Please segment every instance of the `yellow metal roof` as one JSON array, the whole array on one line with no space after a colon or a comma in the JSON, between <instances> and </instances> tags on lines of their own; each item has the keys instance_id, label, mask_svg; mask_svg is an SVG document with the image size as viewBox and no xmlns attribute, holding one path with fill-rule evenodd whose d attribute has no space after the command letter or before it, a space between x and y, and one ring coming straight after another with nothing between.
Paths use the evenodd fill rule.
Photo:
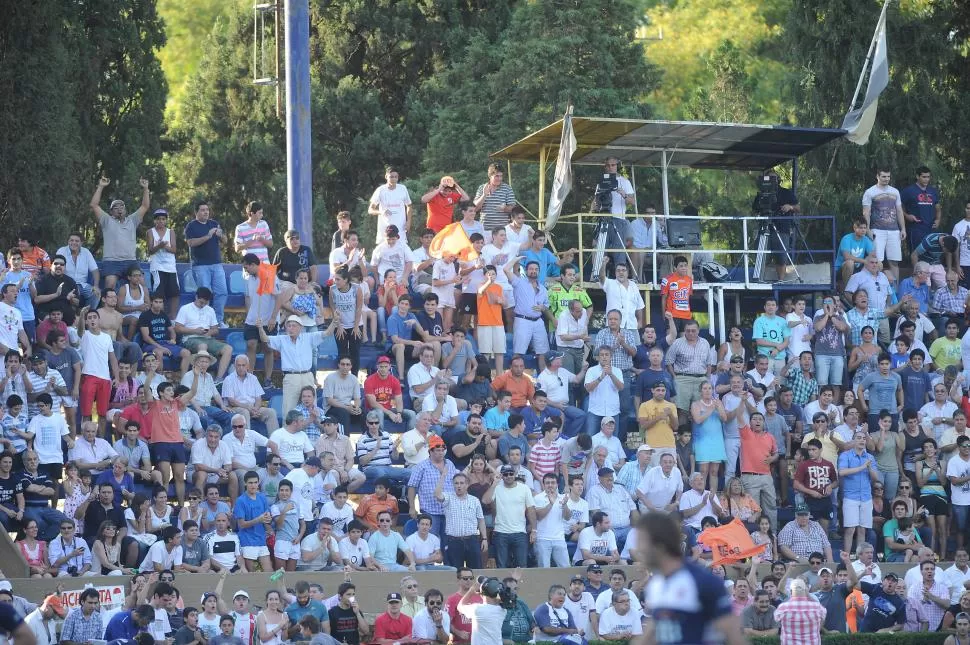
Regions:
<instances>
[{"instance_id":1,"label":"yellow metal roof","mask_svg":"<svg viewBox=\"0 0 970 645\"><path fill-rule=\"evenodd\" d=\"M639 120L609 118L572 117L573 127L577 142L577 149L571 162L578 165L601 165L607 157L616 156L626 166L660 167L663 152L667 152L669 167L681 167L744 170L760 170L791 160L844 135L844 130L744 124ZM541 149L546 148L546 160L554 161L558 153L563 123L561 119L492 154L492 158L521 162L539 162Z\"/></svg>"}]
</instances>

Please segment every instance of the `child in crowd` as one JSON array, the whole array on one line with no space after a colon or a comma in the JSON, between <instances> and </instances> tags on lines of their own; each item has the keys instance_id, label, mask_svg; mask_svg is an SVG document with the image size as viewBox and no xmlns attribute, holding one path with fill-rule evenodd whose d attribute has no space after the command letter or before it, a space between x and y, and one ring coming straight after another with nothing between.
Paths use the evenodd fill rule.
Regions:
<instances>
[{"instance_id":1,"label":"child in crowd","mask_svg":"<svg viewBox=\"0 0 970 645\"><path fill-rule=\"evenodd\" d=\"M362 296L362 315L364 323L362 343L366 343L370 342L374 343L378 343L378 324L376 312L370 308L369 303L371 296L371 289L369 283L363 279L363 272L359 266L350 267L349 274L351 284L356 285L361 290Z\"/></svg>"},{"instance_id":2,"label":"child in crowd","mask_svg":"<svg viewBox=\"0 0 970 645\"><path fill-rule=\"evenodd\" d=\"M18 472L23 469L23 455L27 448L28 442L34 438L33 433L27 431L28 418L23 399L17 395L10 395L6 400L4 416L0 420L0 443L4 450L8 450L14 454L13 472Z\"/></svg>"},{"instance_id":3,"label":"child in crowd","mask_svg":"<svg viewBox=\"0 0 970 645\"><path fill-rule=\"evenodd\" d=\"M895 351L891 355L891 369L895 369L903 367L909 362L910 344L908 339L902 336L897 336L894 341Z\"/></svg>"}]
</instances>

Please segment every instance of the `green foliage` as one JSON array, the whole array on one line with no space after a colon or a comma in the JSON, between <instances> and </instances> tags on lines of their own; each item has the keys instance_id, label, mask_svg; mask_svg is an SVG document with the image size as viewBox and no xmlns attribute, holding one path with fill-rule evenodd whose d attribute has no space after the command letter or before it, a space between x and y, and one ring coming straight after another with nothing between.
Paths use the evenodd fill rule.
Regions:
<instances>
[{"instance_id":1,"label":"green foliage","mask_svg":"<svg viewBox=\"0 0 970 645\"><path fill-rule=\"evenodd\" d=\"M93 226L87 205L99 172L115 180L104 197L132 200L141 195L136 180L143 175L164 190L165 174L153 165L161 156L160 142L166 87L156 53L164 43L162 24L155 11L155 0L92 0L82 3L53 0L18 5L17 11L8 11L0 25L0 130L0 228L4 247L15 241L17 232L27 224L38 229L43 244L55 248L63 243L69 230Z\"/></svg>"}]
</instances>

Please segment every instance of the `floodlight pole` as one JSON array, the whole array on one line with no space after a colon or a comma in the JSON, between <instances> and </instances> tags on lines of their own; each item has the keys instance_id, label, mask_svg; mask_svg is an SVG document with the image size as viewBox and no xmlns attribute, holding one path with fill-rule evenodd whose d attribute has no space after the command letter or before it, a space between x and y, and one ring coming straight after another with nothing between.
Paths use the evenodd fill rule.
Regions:
<instances>
[{"instance_id":1,"label":"floodlight pole","mask_svg":"<svg viewBox=\"0 0 970 645\"><path fill-rule=\"evenodd\" d=\"M309 40L309 0L285 0L285 61L287 173L287 207L288 227L299 232L301 243L313 247L311 152L310 75Z\"/></svg>"}]
</instances>

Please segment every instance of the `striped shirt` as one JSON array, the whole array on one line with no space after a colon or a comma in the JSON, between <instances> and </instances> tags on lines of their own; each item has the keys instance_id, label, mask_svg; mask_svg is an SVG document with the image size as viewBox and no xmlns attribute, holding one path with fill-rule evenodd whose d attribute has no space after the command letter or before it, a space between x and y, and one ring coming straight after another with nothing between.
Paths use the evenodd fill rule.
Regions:
<instances>
[{"instance_id":1,"label":"striped shirt","mask_svg":"<svg viewBox=\"0 0 970 645\"><path fill-rule=\"evenodd\" d=\"M408 488L415 488L418 496L419 505L422 512L434 515L441 515L445 513L442 504L434 496L434 492L441 474L435 465L429 459L421 462L413 468L408 484ZM446 480L443 486L443 491L453 493L452 477L458 472L452 462L446 459Z\"/></svg>"},{"instance_id":2,"label":"striped shirt","mask_svg":"<svg viewBox=\"0 0 970 645\"><path fill-rule=\"evenodd\" d=\"M594 347L606 346L612 348L612 353L611 364L622 371L632 369L633 365L633 358L627 351L620 347L617 337L609 328L603 328L598 332L594 338ZM623 336L626 345L635 349L639 342L637 332L633 330L621 328L619 331Z\"/></svg>"},{"instance_id":3,"label":"striped shirt","mask_svg":"<svg viewBox=\"0 0 970 645\"><path fill-rule=\"evenodd\" d=\"M528 461L534 466L534 471L537 475L537 479L540 483L543 475L547 473L556 473L557 466L561 460L562 453L560 445L555 442L547 447L541 439L529 451Z\"/></svg>"},{"instance_id":4,"label":"striped shirt","mask_svg":"<svg viewBox=\"0 0 970 645\"><path fill-rule=\"evenodd\" d=\"M481 207L481 221L486 231L490 232L494 227L507 225L509 221L508 213L498 210L504 206L510 206L516 204L514 191L508 184L502 183L499 187L494 189L492 193L486 197ZM482 184L477 189L474 200L479 200L484 194L486 184Z\"/></svg>"},{"instance_id":5,"label":"striped shirt","mask_svg":"<svg viewBox=\"0 0 970 645\"><path fill-rule=\"evenodd\" d=\"M445 528L447 536L460 538L479 535L478 520L484 518L482 507L479 499L467 493L464 497L459 497L453 493L444 493L444 500L441 504L444 510L445 518Z\"/></svg>"},{"instance_id":6,"label":"striped shirt","mask_svg":"<svg viewBox=\"0 0 970 645\"><path fill-rule=\"evenodd\" d=\"M366 465L361 467L374 466L387 466L391 465L391 450L393 445L393 441L388 433L381 431L380 436L381 443L379 449ZM357 462L361 464L361 459L377 447L377 438L368 433L366 433L359 438L356 443Z\"/></svg>"},{"instance_id":7,"label":"striped shirt","mask_svg":"<svg viewBox=\"0 0 970 645\"><path fill-rule=\"evenodd\" d=\"M694 345L689 344L684 336L676 339L669 348L665 358L665 365L673 368L675 375L702 375L706 373L709 365L710 346L707 340L703 338L698 338Z\"/></svg>"},{"instance_id":8,"label":"striped shirt","mask_svg":"<svg viewBox=\"0 0 970 645\"><path fill-rule=\"evenodd\" d=\"M234 240L235 244L244 247L242 254L252 253L258 257L261 263L269 263L268 250L266 246L262 246L246 247L250 242L258 238L262 241L267 239L272 241L272 235L268 225L265 220L261 220L254 226L247 222L243 222L236 226Z\"/></svg>"}]
</instances>

